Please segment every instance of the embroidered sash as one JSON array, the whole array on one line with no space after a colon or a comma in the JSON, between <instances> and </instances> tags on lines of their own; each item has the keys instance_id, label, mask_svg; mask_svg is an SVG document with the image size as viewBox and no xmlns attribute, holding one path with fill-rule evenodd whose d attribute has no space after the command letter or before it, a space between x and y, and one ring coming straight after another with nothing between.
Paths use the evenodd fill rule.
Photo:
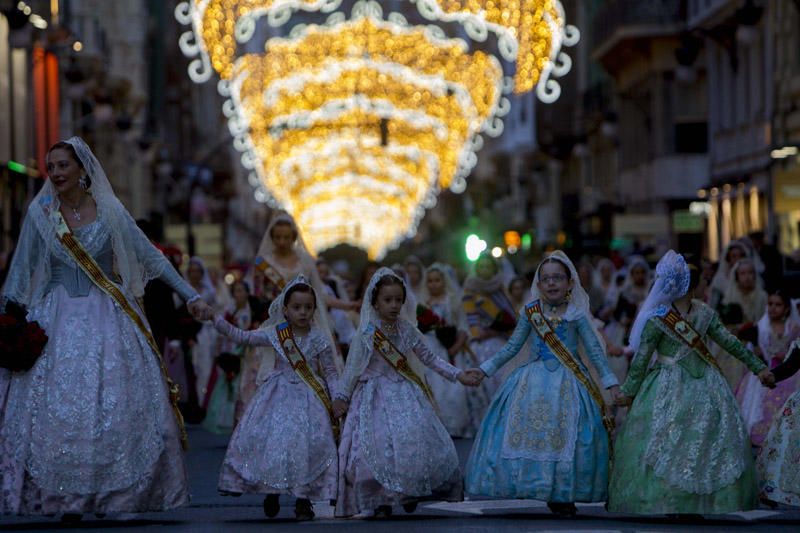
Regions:
<instances>
[{"instance_id":1,"label":"embroidered sash","mask_svg":"<svg viewBox=\"0 0 800 533\"><path fill-rule=\"evenodd\" d=\"M409 365L406 357L391 341L380 329L376 327L373 337L373 341L374 347L389 364L402 376L419 387L425 394L434 406L435 405L432 392L426 382L421 378L414 371Z\"/></svg>"},{"instance_id":2,"label":"embroidered sash","mask_svg":"<svg viewBox=\"0 0 800 533\"><path fill-rule=\"evenodd\" d=\"M172 381L167 372L158 346L146 323L118 287L109 279L91 256L74 236L60 212L53 210L52 216L56 224L56 232L59 240L69 254L93 283L119 305L141 332L157 359L167 385L173 412L179 429L181 442L184 449L188 449L188 439L183 418L178 406L180 395L179 386Z\"/></svg>"},{"instance_id":3,"label":"embroidered sash","mask_svg":"<svg viewBox=\"0 0 800 533\"><path fill-rule=\"evenodd\" d=\"M314 374L310 368L293 335L292 328L288 322L284 322L276 326L276 331L283 353L295 372L309 387L317 396L325 408L329 415L335 439L339 438L339 422L333 414L332 402L327 391Z\"/></svg>"},{"instance_id":4,"label":"embroidered sash","mask_svg":"<svg viewBox=\"0 0 800 533\"><path fill-rule=\"evenodd\" d=\"M696 352L705 363L719 371L721 370L716 360L709 350L702 337L687 320L684 319L678 312L670 308L666 315L659 318L662 324L678 338L682 342Z\"/></svg>"},{"instance_id":5,"label":"embroidered sash","mask_svg":"<svg viewBox=\"0 0 800 533\"><path fill-rule=\"evenodd\" d=\"M263 273L266 278L270 280L279 290L283 290L287 282L278 270L272 265L262 256L258 256L255 260L255 265L258 270Z\"/></svg>"},{"instance_id":6,"label":"embroidered sash","mask_svg":"<svg viewBox=\"0 0 800 533\"><path fill-rule=\"evenodd\" d=\"M606 429L609 442L609 450L611 450L612 442L612 435L615 426L613 418L607 416L605 402L599 388L590 376L584 373L573 356L557 335L542 312L539 300L526 305L525 309L527 317L536 332L544 341L552 352L567 369L571 371L575 378L583 385L599 408L603 424Z\"/></svg>"}]
</instances>

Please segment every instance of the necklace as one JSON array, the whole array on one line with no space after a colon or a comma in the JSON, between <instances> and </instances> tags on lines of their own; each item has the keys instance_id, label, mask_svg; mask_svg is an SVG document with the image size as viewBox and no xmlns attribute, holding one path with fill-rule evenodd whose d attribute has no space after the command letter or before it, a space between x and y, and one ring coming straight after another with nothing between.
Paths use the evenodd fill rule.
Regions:
<instances>
[{"instance_id":1,"label":"necklace","mask_svg":"<svg viewBox=\"0 0 800 533\"><path fill-rule=\"evenodd\" d=\"M553 314L557 313L560 307L566 303L568 303L565 301L561 301L561 302L554 304L547 302L546 303L547 308L550 313Z\"/></svg>"},{"instance_id":2,"label":"necklace","mask_svg":"<svg viewBox=\"0 0 800 533\"><path fill-rule=\"evenodd\" d=\"M393 334L397 333L398 329L397 323L391 323L382 321L382 325L384 330L389 334Z\"/></svg>"},{"instance_id":3,"label":"necklace","mask_svg":"<svg viewBox=\"0 0 800 533\"><path fill-rule=\"evenodd\" d=\"M87 195L85 193L81 198L76 206L71 206L62 199L60 200L72 210L73 218L77 221L81 221L80 209L85 201Z\"/></svg>"}]
</instances>

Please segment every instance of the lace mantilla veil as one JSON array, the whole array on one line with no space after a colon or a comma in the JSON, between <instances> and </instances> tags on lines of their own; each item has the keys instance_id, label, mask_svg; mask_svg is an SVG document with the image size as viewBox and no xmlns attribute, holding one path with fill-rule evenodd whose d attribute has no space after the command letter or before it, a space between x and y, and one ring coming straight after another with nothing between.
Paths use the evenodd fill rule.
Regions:
<instances>
[{"instance_id":1,"label":"lace mantilla veil","mask_svg":"<svg viewBox=\"0 0 800 533\"><path fill-rule=\"evenodd\" d=\"M150 241L138 227L134 220L116 196L103 168L86 143L78 136L64 141L72 146L91 183L89 191L97 206L97 216L106 226L111 236L114 258L114 268L120 279L124 292L138 298L142 296L147 282L161 276L169 263L161 260L160 254L147 253ZM62 253L52 216L59 211L60 202L52 182L48 179L30 204L9 273L2 292L3 296L29 307L40 302L51 275L49 256L57 253L61 259L74 263L69 255ZM36 248L41 242L46 253L28 253Z\"/></svg>"},{"instance_id":2,"label":"lace mantilla veil","mask_svg":"<svg viewBox=\"0 0 800 533\"><path fill-rule=\"evenodd\" d=\"M666 315L672 302L686 294L690 284L690 270L683 256L670 249L661 259L656 267L656 279L646 299L642 304L632 327L629 339L629 348L636 351L641 343L641 336L645 326L650 318L654 316L662 316Z\"/></svg>"},{"instance_id":3,"label":"lace mantilla veil","mask_svg":"<svg viewBox=\"0 0 800 533\"><path fill-rule=\"evenodd\" d=\"M340 392L339 398L349 402L349 397L345 397L345 391L348 386L353 386L367 367L373 350L373 340L374 328L380 326L381 320L376 309L371 302L371 296L379 280L385 276L390 276L400 280L405 288L407 297L402 307L398 321L398 329L402 335L416 335L421 339L421 333L417 330L415 305L409 297L411 293L406 281L389 268L381 267L372 277L364 293L361 308L359 326L351 344L341 382L343 386ZM424 366L414 353L409 350L404 352L409 364L417 375L424 379Z\"/></svg>"},{"instance_id":4,"label":"lace mantilla veil","mask_svg":"<svg viewBox=\"0 0 800 533\"><path fill-rule=\"evenodd\" d=\"M269 259L275 257L275 248L272 238L272 231L278 223L287 224L294 230L296 237L293 245L293 249L298 258L302 274L307 283L314 289L317 303L317 310L321 312L319 317L315 316L315 323L320 326L334 349L336 365L340 372L344 366L341 354L337 351L332 327L328 318L327 305L324 299L326 294L323 283L318 273L315 259L308 249L303 238L302 234L293 217L284 211L279 211L271 218L258 250L258 256ZM272 308L270 308L270 316L272 316Z\"/></svg>"},{"instance_id":5,"label":"lace mantilla veil","mask_svg":"<svg viewBox=\"0 0 800 533\"><path fill-rule=\"evenodd\" d=\"M605 355L606 349L606 343L599 331L591 314L589 297L584 288L582 287L578 273L573 263L565 253L561 250L557 250L549 253L536 269L535 275L531 287L531 291L532 301L542 300L538 285L540 277L540 272L542 267L548 259L554 259L565 265L569 271L571 280L573 280L573 286L571 290L571 294L567 308L563 316L564 320L573 321L585 316L591 327L593 333L597 339ZM527 320L527 317L523 316L521 320Z\"/></svg>"}]
</instances>

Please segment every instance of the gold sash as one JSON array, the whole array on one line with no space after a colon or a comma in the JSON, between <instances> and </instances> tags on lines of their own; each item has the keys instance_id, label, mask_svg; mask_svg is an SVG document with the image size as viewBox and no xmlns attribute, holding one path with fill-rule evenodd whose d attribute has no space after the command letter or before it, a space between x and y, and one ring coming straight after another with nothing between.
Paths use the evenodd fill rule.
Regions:
<instances>
[{"instance_id":1,"label":"gold sash","mask_svg":"<svg viewBox=\"0 0 800 533\"><path fill-rule=\"evenodd\" d=\"M272 265L262 256L258 256L255 260L255 265L258 270L263 273L265 277L271 281L279 290L283 290L287 282L277 269Z\"/></svg>"},{"instance_id":2,"label":"gold sash","mask_svg":"<svg viewBox=\"0 0 800 533\"><path fill-rule=\"evenodd\" d=\"M574 376L586 389L599 408L603 424L606 428L609 441L609 450L611 450L612 442L612 435L615 425L613 418L607 416L605 402L599 388L590 376L586 375L581 369L573 356L559 338L542 312L539 301L527 304L525 310L528 318L537 334L541 337L553 353L565 367L571 371Z\"/></svg>"},{"instance_id":3,"label":"gold sash","mask_svg":"<svg viewBox=\"0 0 800 533\"><path fill-rule=\"evenodd\" d=\"M674 309L670 309L665 316L659 317L660 321L686 345L692 349L710 366L721 372L721 370L717 362L714 357L710 352L702 337L693 327L690 323L686 320Z\"/></svg>"},{"instance_id":4,"label":"gold sash","mask_svg":"<svg viewBox=\"0 0 800 533\"><path fill-rule=\"evenodd\" d=\"M468 316L477 314L486 313L493 321L501 311L501 308L492 300L490 296L477 293L467 293L463 299L463 303L464 311ZM481 327L478 325L469 325L470 333L476 337L481 333Z\"/></svg>"},{"instance_id":5,"label":"gold sash","mask_svg":"<svg viewBox=\"0 0 800 533\"><path fill-rule=\"evenodd\" d=\"M142 318L118 287L109 279L91 256L74 236L60 212L54 211L52 215L56 223L56 232L59 240L70 255L94 284L117 303L140 330L157 359L163 375L166 382L174 415L179 429L181 442L184 449L188 449L188 439L183 418L178 406L180 395L179 386L170 379L165 366L158 346L151 332Z\"/></svg>"},{"instance_id":6,"label":"gold sash","mask_svg":"<svg viewBox=\"0 0 800 533\"><path fill-rule=\"evenodd\" d=\"M376 327L373 338L374 347L389 364L402 376L419 387L425 394L434 406L435 405L432 392L424 379L420 378L409 365L406 357L391 341L380 329Z\"/></svg>"},{"instance_id":7,"label":"gold sash","mask_svg":"<svg viewBox=\"0 0 800 533\"><path fill-rule=\"evenodd\" d=\"M326 389L319 381L311 370L294 337L291 326L286 322L276 325L276 332L284 354L295 372L311 389L316 395L322 403L329 415L335 439L338 441L339 433L339 423L333 413L332 402Z\"/></svg>"}]
</instances>

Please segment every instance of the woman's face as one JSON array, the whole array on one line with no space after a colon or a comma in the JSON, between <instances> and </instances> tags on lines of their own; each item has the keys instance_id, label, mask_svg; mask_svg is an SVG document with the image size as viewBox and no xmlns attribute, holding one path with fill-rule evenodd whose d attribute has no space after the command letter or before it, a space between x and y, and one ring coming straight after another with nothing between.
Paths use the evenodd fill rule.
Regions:
<instances>
[{"instance_id":1,"label":"woman's face","mask_svg":"<svg viewBox=\"0 0 800 533\"><path fill-rule=\"evenodd\" d=\"M481 257L478 261L475 268L477 276L482 279L487 280L491 279L497 272L496 266L490 258L486 257Z\"/></svg>"},{"instance_id":2,"label":"woman's face","mask_svg":"<svg viewBox=\"0 0 800 533\"><path fill-rule=\"evenodd\" d=\"M521 301L524 297L526 286L525 282L519 279L514 281L511 285L509 290L512 300L517 301Z\"/></svg>"},{"instance_id":3,"label":"woman's face","mask_svg":"<svg viewBox=\"0 0 800 533\"><path fill-rule=\"evenodd\" d=\"M537 286L540 292L549 303L555 304L563 302L566 298L567 294L573 283L573 280L569 279L565 266L558 262L550 261L540 267Z\"/></svg>"},{"instance_id":4,"label":"woman's face","mask_svg":"<svg viewBox=\"0 0 800 533\"><path fill-rule=\"evenodd\" d=\"M248 300L248 293L246 287L240 282L236 282L233 287L233 296L234 300L238 307L244 306Z\"/></svg>"},{"instance_id":5,"label":"woman's face","mask_svg":"<svg viewBox=\"0 0 800 533\"><path fill-rule=\"evenodd\" d=\"M197 285L201 283L203 279L204 273L203 268L198 264L193 262L188 265L187 271L187 275L189 280L191 284Z\"/></svg>"},{"instance_id":6,"label":"woman's face","mask_svg":"<svg viewBox=\"0 0 800 533\"><path fill-rule=\"evenodd\" d=\"M433 270L426 273L426 283L429 294L433 296L440 296L444 294L445 290L445 281L442 273L437 270Z\"/></svg>"},{"instance_id":7,"label":"woman's face","mask_svg":"<svg viewBox=\"0 0 800 533\"><path fill-rule=\"evenodd\" d=\"M587 290L592 287L593 283L592 274L592 267L587 264L582 264L579 268L578 274L579 274L581 285Z\"/></svg>"},{"instance_id":8,"label":"woman's face","mask_svg":"<svg viewBox=\"0 0 800 533\"><path fill-rule=\"evenodd\" d=\"M293 229L289 224L283 223L277 223L272 229L271 234L272 242L277 252L288 252L293 246L295 239L295 234Z\"/></svg>"},{"instance_id":9,"label":"woman's face","mask_svg":"<svg viewBox=\"0 0 800 533\"><path fill-rule=\"evenodd\" d=\"M415 263L409 263L405 264L405 270L408 275L409 281L412 286L417 286L422 280L422 271L419 265Z\"/></svg>"},{"instance_id":10,"label":"woman's face","mask_svg":"<svg viewBox=\"0 0 800 533\"><path fill-rule=\"evenodd\" d=\"M48 153L46 162L48 175L56 191L60 194L69 193L79 187L79 182L80 178L83 174L83 170L68 150L61 148L57 148Z\"/></svg>"},{"instance_id":11,"label":"woman's face","mask_svg":"<svg viewBox=\"0 0 800 533\"><path fill-rule=\"evenodd\" d=\"M789 310L780 296L775 294L769 296L768 301L767 311L769 319L773 321L784 320Z\"/></svg>"},{"instance_id":12,"label":"woman's face","mask_svg":"<svg viewBox=\"0 0 800 533\"><path fill-rule=\"evenodd\" d=\"M744 291L752 291L756 285L756 276L755 269L752 263L746 262L738 266L736 273L736 278L739 288Z\"/></svg>"},{"instance_id":13,"label":"woman's face","mask_svg":"<svg viewBox=\"0 0 800 533\"><path fill-rule=\"evenodd\" d=\"M646 284L647 280L647 273L644 267L638 265L631 268L631 278L634 285L638 287L642 287Z\"/></svg>"},{"instance_id":14,"label":"woman's face","mask_svg":"<svg viewBox=\"0 0 800 533\"><path fill-rule=\"evenodd\" d=\"M607 283L611 282L614 271L612 267L609 263L605 262L600 265L600 272L602 280Z\"/></svg>"}]
</instances>

